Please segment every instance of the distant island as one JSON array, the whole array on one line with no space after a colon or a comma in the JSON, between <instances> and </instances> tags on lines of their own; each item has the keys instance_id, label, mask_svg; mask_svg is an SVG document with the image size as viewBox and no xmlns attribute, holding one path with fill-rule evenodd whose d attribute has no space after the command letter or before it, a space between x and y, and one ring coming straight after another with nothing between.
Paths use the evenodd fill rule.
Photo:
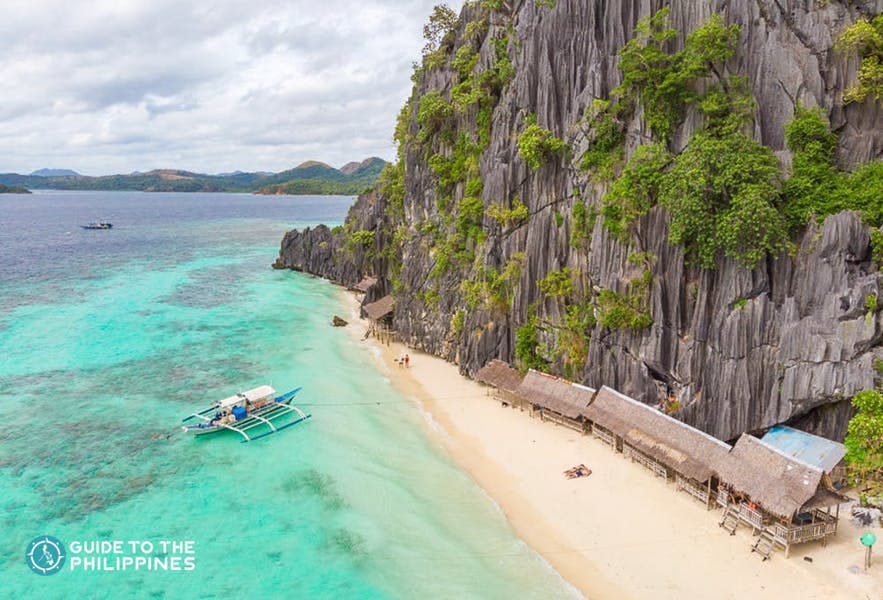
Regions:
<instances>
[{"instance_id":1,"label":"distant island","mask_svg":"<svg viewBox=\"0 0 883 600\"><path fill-rule=\"evenodd\" d=\"M15 186L11 186L0 184L0 194L31 194L30 190L22 187Z\"/></svg>"},{"instance_id":2,"label":"distant island","mask_svg":"<svg viewBox=\"0 0 883 600\"><path fill-rule=\"evenodd\" d=\"M44 177L54 177L77 176L81 175L75 171L68 169L57 169L43 168L30 173L31 176Z\"/></svg>"},{"instance_id":3,"label":"distant island","mask_svg":"<svg viewBox=\"0 0 883 600\"><path fill-rule=\"evenodd\" d=\"M41 169L26 175L12 173L0 174L0 185L21 190L28 188L66 190L175 192L250 192L260 194L276 194L352 195L360 193L374 185L386 162L378 157L372 157L359 162L351 162L338 169L317 161L307 161L292 169L276 173L258 172L250 173L238 171L231 173L212 175L169 169L154 170L149 172L113 175L96 177L85 176L66 169Z\"/></svg>"}]
</instances>

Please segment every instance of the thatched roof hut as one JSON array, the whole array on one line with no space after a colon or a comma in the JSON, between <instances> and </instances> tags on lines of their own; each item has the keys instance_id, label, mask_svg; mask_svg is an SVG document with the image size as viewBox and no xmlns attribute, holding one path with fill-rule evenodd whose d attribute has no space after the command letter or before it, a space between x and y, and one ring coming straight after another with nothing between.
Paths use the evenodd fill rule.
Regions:
<instances>
[{"instance_id":1,"label":"thatched roof hut","mask_svg":"<svg viewBox=\"0 0 883 600\"><path fill-rule=\"evenodd\" d=\"M814 508L823 508L840 504L843 500L840 495L821 487L823 470L786 455L777 449L750 435L743 434L721 466L720 479L736 490L746 494L768 512L790 521L798 511Z\"/></svg>"},{"instance_id":2,"label":"thatched roof hut","mask_svg":"<svg viewBox=\"0 0 883 600\"><path fill-rule=\"evenodd\" d=\"M358 292L365 293L378 282L378 278L373 276L365 276L361 281L354 285L351 289Z\"/></svg>"},{"instance_id":3,"label":"thatched roof hut","mask_svg":"<svg viewBox=\"0 0 883 600\"><path fill-rule=\"evenodd\" d=\"M620 437L631 446L676 472L701 483L707 481L719 471L719 467L731 449L729 445L703 432L608 387L604 385L595 397L594 401L582 412L586 418Z\"/></svg>"},{"instance_id":4,"label":"thatched roof hut","mask_svg":"<svg viewBox=\"0 0 883 600\"><path fill-rule=\"evenodd\" d=\"M570 419L579 419L583 410L590 402L595 393L594 389L574 383L546 374L531 369L517 388L516 394L531 404L560 414Z\"/></svg>"},{"instance_id":5,"label":"thatched roof hut","mask_svg":"<svg viewBox=\"0 0 883 600\"><path fill-rule=\"evenodd\" d=\"M515 393L524 377L515 369L505 362L497 359L493 359L480 369L476 375L476 380L506 392Z\"/></svg>"},{"instance_id":6,"label":"thatched roof hut","mask_svg":"<svg viewBox=\"0 0 883 600\"><path fill-rule=\"evenodd\" d=\"M367 304L362 307L367 317L372 320L377 321L382 319L393 312L395 301L394 296L388 295L375 302Z\"/></svg>"}]
</instances>

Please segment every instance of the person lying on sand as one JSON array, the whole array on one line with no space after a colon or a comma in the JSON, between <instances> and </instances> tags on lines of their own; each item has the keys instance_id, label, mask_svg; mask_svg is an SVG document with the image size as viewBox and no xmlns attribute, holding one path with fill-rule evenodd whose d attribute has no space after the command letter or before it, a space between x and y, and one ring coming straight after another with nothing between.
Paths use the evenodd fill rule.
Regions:
<instances>
[{"instance_id":1,"label":"person lying on sand","mask_svg":"<svg viewBox=\"0 0 883 600\"><path fill-rule=\"evenodd\" d=\"M591 475L592 471L587 467L583 463L579 465L563 472L568 479L583 477Z\"/></svg>"}]
</instances>

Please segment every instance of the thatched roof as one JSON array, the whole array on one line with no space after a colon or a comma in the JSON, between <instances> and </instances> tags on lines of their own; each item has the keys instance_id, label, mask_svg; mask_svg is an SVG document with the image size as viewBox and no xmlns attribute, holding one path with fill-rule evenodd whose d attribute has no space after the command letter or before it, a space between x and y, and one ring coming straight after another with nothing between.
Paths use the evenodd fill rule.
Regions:
<instances>
[{"instance_id":1,"label":"thatched roof","mask_svg":"<svg viewBox=\"0 0 883 600\"><path fill-rule=\"evenodd\" d=\"M743 434L721 466L720 479L738 491L743 492L769 512L783 518L790 519L803 507L834 506L840 502L839 496L827 494L825 489L819 490L823 472L821 468L804 463L786 455L777 449L750 435Z\"/></svg>"},{"instance_id":2,"label":"thatched roof","mask_svg":"<svg viewBox=\"0 0 883 600\"><path fill-rule=\"evenodd\" d=\"M826 508L845 503L850 502L850 498L832 490L820 487L810 500L805 503L801 508L805 510L816 508Z\"/></svg>"},{"instance_id":3,"label":"thatched roof","mask_svg":"<svg viewBox=\"0 0 883 600\"><path fill-rule=\"evenodd\" d=\"M354 285L351 289L360 292L364 293L368 291L372 286L376 284L378 280L377 277L369 276L365 276L361 281Z\"/></svg>"},{"instance_id":4,"label":"thatched roof","mask_svg":"<svg viewBox=\"0 0 883 600\"><path fill-rule=\"evenodd\" d=\"M389 314L393 311L395 300L393 296L388 295L375 302L363 306L363 309L369 319L373 320L377 320L381 319Z\"/></svg>"},{"instance_id":5,"label":"thatched roof","mask_svg":"<svg viewBox=\"0 0 883 600\"><path fill-rule=\"evenodd\" d=\"M528 402L572 419L580 417L584 408L590 403L596 390L539 372L531 369L519 386L516 393Z\"/></svg>"},{"instance_id":6,"label":"thatched roof","mask_svg":"<svg viewBox=\"0 0 883 600\"><path fill-rule=\"evenodd\" d=\"M604 386L597 394L592 404L583 411L585 417L620 436L630 445L682 475L700 482L706 482L716 473L730 450L729 445L703 432L608 387Z\"/></svg>"},{"instance_id":7,"label":"thatched roof","mask_svg":"<svg viewBox=\"0 0 883 600\"><path fill-rule=\"evenodd\" d=\"M493 359L480 369L476 375L476 380L507 392L515 392L523 380L523 376L515 369L508 365L509 364L497 359Z\"/></svg>"}]
</instances>

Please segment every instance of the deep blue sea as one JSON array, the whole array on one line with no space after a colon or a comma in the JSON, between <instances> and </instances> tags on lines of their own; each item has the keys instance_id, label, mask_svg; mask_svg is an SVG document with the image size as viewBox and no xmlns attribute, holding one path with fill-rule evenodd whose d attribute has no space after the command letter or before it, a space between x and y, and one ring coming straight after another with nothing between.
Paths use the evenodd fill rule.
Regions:
<instances>
[{"instance_id":1,"label":"deep blue sea","mask_svg":"<svg viewBox=\"0 0 883 600\"><path fill-rule=\"evenodd\" d=\"M161 194L118 192L38 192L31 195L0 195L0 596L4 598L506 598L570 598L578 595L516 537L495 504L431 441L420 405L392 390L370 350L328 324L333 314L347 315L339 289L320 279L270 268L285 230L316 223L341 223L353 198L222 194ZM194 439L179 431L182 418L216 400L265 383L282 392L302 385L296 401L313 419L247 445L233 431ZM33 539L48 534L65 547L65 563L57 573L42 576L29 569L25 555ZM94 220L112 221L113 230L88 231L79 226Z\"/></svg>"}]
</instances>

